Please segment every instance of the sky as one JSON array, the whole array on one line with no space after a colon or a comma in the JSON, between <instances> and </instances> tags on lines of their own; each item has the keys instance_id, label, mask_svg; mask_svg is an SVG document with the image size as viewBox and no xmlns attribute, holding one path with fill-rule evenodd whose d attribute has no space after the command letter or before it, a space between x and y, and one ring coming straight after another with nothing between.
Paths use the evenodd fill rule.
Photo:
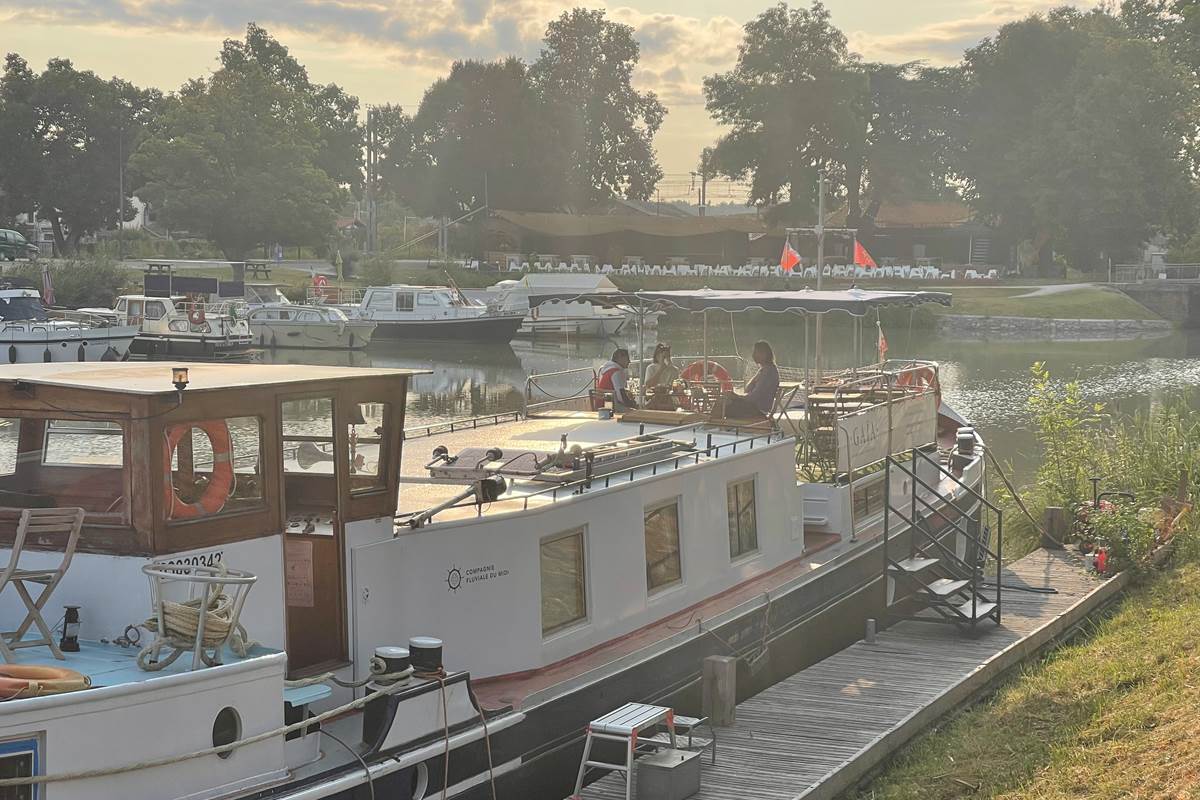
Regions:
<instances>
[{"instance_id":1,"label":"sky","mask_svg":"<svg viewBox=\"0 0 1200 800\"><path fill-rule=\"evenodd\" d=\"M655 141L661 164L669 175L694 170L701 150L722 133L703 108L702 77L733 66L743 24L772 4L766 0L575 0L148 0L59 0L44 4L0 0L0 52L17 52L39 69L50 57L64 57L107 78L116 75L140 85L172 90L215 69L221 40L243 34L246 23L253 20L290 48L316 82L335 82L367 104L397 103L414 112L426 88L458 58L495 59L512 53L531 62L537 55L547 22L574 5L605 9L610 18L633 26L643 53L634 83L657 92L670 111ZM852 49L870 61L951 63L1002 24L1064 3L1041 0L826 0L834 23L847 34Z\"/></svg>"}]
</instances>

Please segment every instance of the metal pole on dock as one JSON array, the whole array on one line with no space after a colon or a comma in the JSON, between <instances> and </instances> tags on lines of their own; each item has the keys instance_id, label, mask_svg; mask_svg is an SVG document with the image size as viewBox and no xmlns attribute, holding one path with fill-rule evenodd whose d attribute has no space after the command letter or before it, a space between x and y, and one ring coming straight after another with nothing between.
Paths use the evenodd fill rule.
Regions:
<instances>
[{"instance_id":1,"label":"metal pole on dock","mask_svg":"<svg viewBox=\"0 0 1200 800\"><path fill-rule=\"evenodd\" d=\"M816 284L817 291L821 290L824 248L824 224L825 174L823 169L819 172L818 181L818 217L815 229L817 241L817 255ZM820 384L822 377L822 325L823 315L818 313L815 323L815 384Z\"/></svg>"}]
</instances>

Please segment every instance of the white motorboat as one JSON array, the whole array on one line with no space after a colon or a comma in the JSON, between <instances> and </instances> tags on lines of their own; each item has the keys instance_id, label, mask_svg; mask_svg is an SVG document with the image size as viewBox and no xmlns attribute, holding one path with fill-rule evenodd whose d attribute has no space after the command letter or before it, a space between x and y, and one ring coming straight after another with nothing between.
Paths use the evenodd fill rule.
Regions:
<instances>
[{"instance_id":1,"label":"white motorboat","mask_svg":"<svg viewBox=\"0 0 1200 800\"><path fill-rule=\"evenodd\" d=\"M310 305L324 304L337 306L352 319L376 322L375 339L397 339L423 341L456 340L506 343L513 338L521 324L523 315L519 313L506 313L472 300L456 287L432 286L397 285L348 289L329 286L314 287L309 290Z\"/></svg>"},{"instance_id":2,"label":"white motorboat","mask_svg":"<svg viewBox=\"0 0 1200 800\"><path fill-rule=\"evenodd\" d=\"M150 357L185 357L216 358L245 355L254 343L246 318L247 310L243 302L235 298L210 302L201 295L148 296L144 295L122 295L116 300L114 311L118 324L139 326L139 332L131 347L131 352Z\"/></svg>"},{"instance_id":3,"label":"white motorboat","mask_svg":"<svg viewBox=\"0 0 1200 800\"><path fill-rule=\"evenodd\" d=\"M105 317L79 312L53 310L53 318L43 305L39 291L5 284L0 290L0 347L5 347L4 357L9 364L20 363L82 361L120 361L127 357L138 328Z\"/></svg>"},{"instance_id":4,"label":"white motorboat","mask_svg":"<svg viewBox=\"0 0 1200 800\"><path fill-rule=\"evenodd\" d=\"M518 280L503 280L485 290L474 290L475 297L505 313L524 313L524 319L517 335L524 338L609 338L616 335L627 323L626 315L621 311L583 302L561 298L562 294L618 292L618 288L607 277L581 274L530 274Z\"/></svg>"},{"instance_id":5,"label":"white motorboat","mask_svg":"<svg viewBox=\"0 0 1200 800\"><path fill-rule=\"evenodd\" d=\"M287 305L292 303L283 290L283 284L263 282L245 282L244 287L244 297L247 305L251 310L268 305Z\"/></svg>"},{"instance_id":6,"label":"white motorboat","mask_svg":"<svg viewBox=\"0 0 1200 800\"><path fill-rule=\"evenodd\" d=\"M341 309L329 306L313 306L271 303L250 309L247 318L252 335L260 346L278 348L341 349L361 349L368 346L377 323L363 320L350 320Z\"/></svg>"}]
</instances>

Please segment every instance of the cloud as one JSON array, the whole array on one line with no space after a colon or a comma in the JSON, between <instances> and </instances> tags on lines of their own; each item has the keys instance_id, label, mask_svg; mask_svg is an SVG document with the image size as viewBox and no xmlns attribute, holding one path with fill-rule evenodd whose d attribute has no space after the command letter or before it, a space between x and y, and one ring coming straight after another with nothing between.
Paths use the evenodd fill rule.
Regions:
<instances>
[{"instance_id":1,"label":"cloud","mask_svg":"<svg viewBox=\"0 0 1200 800\"><path fill-rule=\"evenodd\" d=\"M884 35L855 32L848 35L851 47L871 61L891 61L900 62L923 60L936 65L946 65L959 62L965 50L973 47L985 38L994 35L1004 24L1063 5L1062 0L1051 2L1044 0L1011 0L1007 2L997 2L975 12L956 19L942 21L911 30Z\"/></svg>"}]
</instances>

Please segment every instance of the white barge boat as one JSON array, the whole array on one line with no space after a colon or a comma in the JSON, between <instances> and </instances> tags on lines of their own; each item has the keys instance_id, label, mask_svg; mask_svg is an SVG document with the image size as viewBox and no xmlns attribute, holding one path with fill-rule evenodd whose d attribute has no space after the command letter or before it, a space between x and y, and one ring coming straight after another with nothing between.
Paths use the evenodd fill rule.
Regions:
<instances>
[{"instance_id":1,"label":"white barge boat","mask_svg":"<svg viewBox=\"0 0 1200 800\"><path fill-rule=\"evenodd\" d=\"M981 580L992 531L978 438L938 399L935 363L888 361L810 382L800 419L716 420L692 412L642 412L604 419L590 407L597 397L530 406L524 413L401 431L410 371L287 366L191 365L185 375L152 364L0 366L0 466L0 534L13 562L37 575L63 569L44 617L64 619L63 640L80 648L58 660L13 587L0 586L2 628L29 634L6 638L15 665L73 669L72 692L4 701L0 730L0 786L46 786L58 798L283 798L562 797L573 785L586 722L627 701L694 704L703 658L716 654L739 658L739 692L749 693L858 638L864 618L916 614L969 628L1000 618L999 598ZM245 633L195 657L196 622L180 612L186 590L225 582L213 618ZM928 296L823 294L817 301L854 314L883 305L923 302ZM48 534L81 508L82 531L73 560ZM778 304L805 309L802 292ZM147 646L165 628L170 646Z\"/></svg>"},{"instance_id":2,"label":"white barge boat","mask_svg":"<svg viewBox=\"0 0 1200 800\"><path fill-rule=\"evenodd\" d=\"M4 348L1 360L9 363L119 361L127 358L131 344L138 333L137 326L122 325L107 317L71 311L55 310L51 314L43 305L38 290L0 283L0 348Z\"/></svg>"}]
</instances>

